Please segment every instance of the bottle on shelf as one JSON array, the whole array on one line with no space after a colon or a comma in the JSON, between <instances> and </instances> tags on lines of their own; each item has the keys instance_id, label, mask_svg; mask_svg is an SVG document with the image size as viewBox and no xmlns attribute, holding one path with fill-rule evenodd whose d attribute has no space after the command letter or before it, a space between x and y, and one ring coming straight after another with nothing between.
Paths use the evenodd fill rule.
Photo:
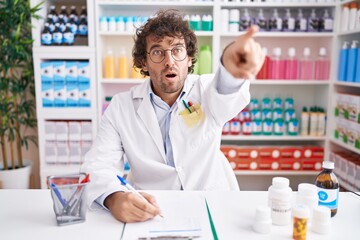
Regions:
<instances>
[{"instance_id":1,"label":"bottle on shelf","mask_svg":"<svg viewBox=\"0 0 360 240\"><path fill-rule=\"evenodd\" d=\"M290 9L286 9L286 13L284 18L283 21L283 31L287 32L291 32L295 30L295 20L291 15Z\"/></svg>"},{"instance_id":2,"label":"bottle on shelf","mask_svg":"<svg viewBox=\"0 0 360 240\"><path fill-rule=\"evenodd\" d=\"M72 5L74 6L71 6L71 8L69 16L69 21L72 20L77 24L78 24L79 18L79 16L76 9L76 6Z\"/></svg>"},{"instance_id":3,"label":"bottle on shelf","mask_svg":"<svg viewBox=\"0 0 360 240\"><path fill-rule=\"evenodd\" d=\"M345 41L343 44L342 48L340 51L339 67L338 70L338 80L341 81L346 81L347 77L346 78L347 72L347 64L349 52L349 50L348 46L349 42Z\"/></svg>"},{"instance_id":4,"label":"bottle on shelf","mask_svg":"<svg viewBox=\"0 0 360 240\"><path fill-rule=\"evenodd\" d=\"M302 9L298 9L298 15L295 21L295 31L298 32L306 32L307 30L307 20L303 15Z\"/></svg>"},{"instance_id":5,"label":"bottle on shelf","mask_svg":"<svg viewBox=\"0 0 360 240\"><path fill-rule=\"evenodd\" d=\"M343 31L347 31L349 26L349 15L350 13L349 4L344 4L341 12L341 19L340 30Z\"/></svg>"},{"instance_id":6,"label":"bottle on shelf","mask_svg":"<svg viewBox=\"0 0 360 240\"><path fill-rule=\"evenodd\" d=\"M58 20L58 13L56 11L56 7L55 5L51 5L49 10L49 14L51 14L53 19L53 21L55 24Z\"/></svg>"},{"instance_id":7,"label":"bottle on shelf","mask_svg":"<svg viewBox=\"0 0 360 240\"><path fill-rule=\"evenodd\" d=\"M308 31L311 32L318 32L319 30L319 18L317 17L315 9L312 9L310 17L308 21Z\"/></svg>"},{"instance_id":8,"label":"bottle on shelf","mask_svg":"<svg viewBox=\"0 0 360 240\"><path fill-rule=\"evenodd\" d=\"M49 23L46 22L43 29L41 36L41 45L45 45L48 46L52 45L52 35L50 31L49 30Z\"/></svg>"},{"instance_id":9,"label":"bottle on shelf","mask_svg":"<svg viewBox=\"0 0 360 240\"><path fill-rule=\"evenodd\" d=\"M327 9L324 10L324 14L319 20L319 31L322 32L332 32L333 30L333 20L330 16Z\"/></svg>"},{"instance_id":10,"label":"bottle on shelf","mask_svg":"<svg viewBox=\"0 0 360 240\"><path fill-rule=\"evenodd\" d=\"M330 62L326 55L326 48L320 48L319 52L319 56L315 61L315 80L329 80Z\"/></svg>"},{"instance_id":11,"label":"bottle on shelf","mask_svg":"<svg viewBox=\"0 0 360 240\"><path fill-rule=\"evenodd\" d=\"M66 26L66 28L63 34L63 45L67 45L69 46L74 45L74 35L70 28L70 23L67 23Z\"/></svg>"},{"instance_id":12,"label":"bottle on shelf","mask_svg":"<svg viewBox=\"0 0 360 240\"><path fill-rule=\"evenodd\" d=\"M107 54L104 59L104 78L111 79L111 78L115 78L115 58L112 51L110 50L108 50Z\"/></svg>"},{"instance_id":13,"label":"bottle on shelf","mask_svg":"<svg viewBox=\"0 0 360 240\"><path fill-rule=\"evenodd\" d=\"M303 109L301 113L301 135L304 136L308 136L309 134L309 113L306 107L303 107Z\"/></svg>"},{"instance_id":14,"label":"bottle on shelf","mask_svg":"<svg viewBox=\"0 0 360 240\"><path fill-rule=\"evenodd\" d=\"M325 136L326 132L326 114L323 108L319 108L318 115L317 133L317 136Z\"/></svg>"},{"instance_id":15,"label":"bottle on shelf","mask_svg":"<svg viewBox=\"0 0 360 240\"><path fill-rule=\"evenodd\" d=\"M58 17L63 19L65 24L68 22L68 18L69 18L66 7L67 6L63 5L62 4L60 12Z\"/></svg>"},{"instance_id":16,"label":"bottle on shelf","mask_svg":"<svg viewBox=\"0 0 360 240\"><path fill-rule=\"evenodd\" d=\"M339 187L339 183L336 176L333 172L334 168L334 162L328 161L324 161L322 165L323 169L320 173L316 178L315 185L316 185L318 189L319 205L328 207L331 211L331 217L335 216L337 212L338 206Z\"/></svg>"},{"instance_id":17,"label":"bottle on shelf","mask_svg":"<svg viewBox=\"0 0 360 240\"><path fill-rule=\"evenodd\" d=\"M81 9L81 11L79 17L79 22L83 19L85 19L87 23L87 10L86 6L82 6Z\"/></svg>"},{"instance_id":18,"label":"bottle on shelf","mask_svg":"<svg viewBox=\"0 0 360 240\"><path fill-rule=\"evenodd\" d=\"M282 60L281 55L281 48L278 47L273 49L273 55L271 59L271 79L284 79L284 60Z\"/></svg>"},{"instance_id":19,"label":"bottle on shelf","mask_svg":"<svg viewBox=\"0 0 360 240\"><path fill-rule=\"evenodd\" d=\"M61 46L60 45L62 44L63 40L63 34L60 30L60 24L58 23L55 24L55 29L52 35L53 45Z\"/></svg>"},{"instance_id":20,"label":"bottle on shelf","mask_svg":"<svg viewBox=\"0 0 360 240\"><path fill-rule=\"evenodd\" d=\"M212 73L212 54L211 49L209 45L202 45L200 49L199 58L199 74L207 74Z\"/></svg>"},{"instance_id":21,"label":"bottle on shelf","mask_svg":"<svg viewBox=\"0 0 360 240\"><path fill-rule=\"evenodd\" d=\"M282 31L283 22L281 18L280 18L278 14L278 10L276 9L277 8L273 9L273 15L269 20L269 24L268 24L270 32L271 31Z\"/></svg>"},{"instance_id":22,"label":"bottle on shelf","mask_svg":"<svg viewBox=\"0 0 360 240\"><path fill-rule=\"evenodd\" d=\"M258 15L254 20L254 24L259 26L259 31L267 31L267 22L265 18L263 13L263 9L260 8L258 11Z\"/></svg>"},{"instance_id":23,"label":"bottle on shelf","mask_svg":"<svg viewBox=\"0 0 360 240\"><path fill-rule=\"evenodd\" d=\"M235 33L239 31L239 27L240 13L239 9L231 9L229 13L229 32Z\"/></svg>"},{"instance_id":24,"label":"bottle on shelf","mask_svg":"<svg viewBox=\"0 0 360 240\"><path fill-rule=\"evenodd\" d=\"M298 75L298 61L296 57L296 52L295 48L289 48L288 51L288 56L286 60L285 58L285 75L284 79L292 80L296 80L298 78L297 73Z\"/></svg>"},{"instance_id":25,"label":"bottle on shelf","mask_svg":"<svg viewBox=\"0 0 360 240\"><path fill-rule=\"evenodd\" d=\"M78 27L78 35L84 37L82 36L87 36L88 34L88 27L87 18L85 17L80 17L80 21Z\"/></svg>"},{"instance_id":26,"label":"bottle on shelf","mask_svg":"<svg viewBox=\"0 0 360 240\"><path fill-rule=\"evenodd\" d=\"M303 56L304 57L300 59L299 64L299 73L298 75L300 80L312 80L314 77L313 70L314 72L314 63L310 56L311 53L310 48L304 48Z\"/></svg>"},{"instance_id":27,"label":"bottle on shelf","mask_svg":"<svg viewBox=\"0 0 360 240\"><path fill-rule=\"evenodd\" d=\"M120 54L118 58L118 77L123 79L128 78L129 78L129 66L128 59L126 55L126 52L124 48L122 48L120 52Z\"/></svg>"},{"instance_id":28,"label":"bottle on shelf","mask_svg":"<svg viewBox=\"0 0 360 240\"><path fill-rule=\"evenodd\" d=\"M256 77L256 79L269 79L270 64L270 59L268 55L268 51L267 48L263 47L262 50L265 56L265 59L261 69L260 70Z\"/></svg>"},{"instance_id":29,"label":"bottle on shelf","mask_svg":"<svg viewBox=\"0 0 360 240\"><path fill-rule=\"evenodd\" d=\"M312 136L317 136L318 128L318 114L317 107L315 106L310 108L310 118L309 135Z\"/></svg>"},{"instance_id":30,"label":"bottle on shelf","mask_svg":"<svg viewBox=\"0 0 360 240\"><path fill-rule=\"evenodd\" d=\"M356 20L357 13L359 6L357 2L352 2L351 4L350 2L349 17L348 26L348 30L351 31L355 29L357 18Z\"/></svg>"},{"instance_id":31,"label":"bottle on shelf","mask_svg":"<svg viewBox=\"0 0 360 240\"><path fill-rule=\"evenodd\" d=\"M249 28L252 22L251 19L249 12L247 8L246 8L242 11L244 11L242 16L240 18L239 30L241 31L245 31L248 27Z\"/></svg>"},{"instance_id":32,"label":"bottle on shelf","mask_svg":"<svg viewBox=\"0 0 360 240\"><path fill-rule=\"evenodd\" d=\"M47 17L46 23L48 24L48 28L50 33L52 34L55 30L55 25L54 18L52 14L48 14Z\"/></svg>"},{"instance_id":33,"label":"bottle on shelf","mask_svg":"<svg viewBox=\"0 0 360 240\"><path fill-rule=\"evenodd\" d=\"M355 76L357 65L356 61L357 59L358 50L358 46L357 46L359 42L358 40L353 40L352 43L350 50L349 48L347 63L347 68L346 81L349 82L355 82Z\"/></svg>"}]
</instances>

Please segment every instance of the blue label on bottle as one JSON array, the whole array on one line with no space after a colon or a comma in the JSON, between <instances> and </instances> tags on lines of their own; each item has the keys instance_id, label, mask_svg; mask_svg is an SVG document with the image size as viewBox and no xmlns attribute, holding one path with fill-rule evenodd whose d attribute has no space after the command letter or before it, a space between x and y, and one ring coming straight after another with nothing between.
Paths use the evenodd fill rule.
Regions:
<instances>
[{"instance_id":1,"label":"blue label on bottle","mask_svg":"<svg viewBox=\"0 0 360 240\"><path fill-rule=\"evenodd\" d=\"M321 206L325 206L331 209L337 209L338 205L338 195L339 189L330 189L318 188L319 205Z\"/></svg>"},{"instance_id":2,"label":"blue label on bottle","mask_svg":"<svg viewBox=\"0 0 360 240\"><path fill-rule=\"evenodd\" d=\"M43 33L41 36L41 44L44 45L51 45L52 43L52 35L49 33Z\"/></svg>"}]
</instances>

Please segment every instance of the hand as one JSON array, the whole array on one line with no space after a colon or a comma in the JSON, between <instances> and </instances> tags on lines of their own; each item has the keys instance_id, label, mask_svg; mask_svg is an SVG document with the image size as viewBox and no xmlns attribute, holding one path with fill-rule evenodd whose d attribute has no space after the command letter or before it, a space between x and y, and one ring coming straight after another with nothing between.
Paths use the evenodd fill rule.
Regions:
<instances>
[{"instance_id":1,"label":"hand","mask_svg":"<svg viewBox=\"0 0 360 240\"><path fill-rule=\"evenodd\" d=\"M146 198L147 202L146 202L141 198L133 193L129 192L115 192L107 197L104 202L104 204L110 211L115 218L120 221L126 223L136 222L140 222L148 220L153 218L161 213L159 208L154 197L146 193L142 192L140 194Z\"/></svg>"},{"instance_id":2,"label":"hand","mask_svg":"<svg viewBox=\"0 0 360 240\"><path fill-rule=\"evenodd\" d=\"M238 38L231 44L226 47L223 53L222 62L225 68L236 78L249 79L254 78L261 68L265 59L265 55L262 51L260 44L256 42L253 38L254 34L258 31L258 26L254 25L249 27L246 33Z\"/></svg>"}]
</instances>

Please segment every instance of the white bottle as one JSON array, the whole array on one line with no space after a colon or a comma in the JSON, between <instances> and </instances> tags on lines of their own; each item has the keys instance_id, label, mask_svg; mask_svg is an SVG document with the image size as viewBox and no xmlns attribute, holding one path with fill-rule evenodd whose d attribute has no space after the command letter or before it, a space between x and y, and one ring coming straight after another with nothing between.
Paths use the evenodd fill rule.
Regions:
<instances>
[{"instance_id":1,"label":"white bottle","mask_svg":"<svg viewBox=\"0 0 360 240\"><path fill-rule=\"evenodd\" d=\"M349 30L353 30L355 29L356 21L356 17L358 9L358 4L354 2L350 4L349 16L348 29Z\"/></svg>"},{"instance_id":2,"label":"white bottle","mask_svg":"<svg viewBox=\"0 0 360 240\"><path fill-rule=\"evenodd\" d=\"M229 23L229 32L239 32L239 28L240 14L239 9L232 9L230 10Z\"/></svg>"},{"instance_id":3,"label":"white bottle","mask_svg":"<svg viewBox=\"0 0 360 240\"><path fill-rule=\"evenodd\" d=\"M311 109L310 107L310 120L309 135L312 136L317 136L318 130L318 114L317 109L316 107L312 107Z\"/></svg>"},{"instance_id":4,"label":"white bottle","mask_svg":"<svg viewBox=\"0 0 360 240\"><path fill-rule=\"evenodd\" d=\"M291 202L292 190L289 186L289 179L282 177L274 177L272 180L272 184L268 190L268 204L271 210L272 225L286 225L290 224L291 220Z\"/></svg>"},{"instance_id":5,"label":"white bottle","mask_svg":"<svg viewBox=\"0 0 360 240\"><path fill-rule=\"evenodd\" d=\"M312 215L313 209L318 206L318 200L317 187L313 184L306 183L302 183L298 185L298 190L296 200L296 204L302 204L306 205L309 209L310 211L310 215L309 219L311 219Z\"/></svg>"},{"instance_id":6,"label":"white bottle","mask_svg":"<svg viewBox=\"0 0 360 240\"><path fill-rule=\"evenodd\" d=\"M100 31L103 32L107 32L108 30L108 22L107 17L103 16L101 16L99 21L100 23Z\"/></svg>"},{"instance_id":7,"label":"white bottle","mask_svg":"<svg viewBox=\"0 0 360 240\"><path fill-rule=\"evenodd\" d=\"M108 31L111 32L115 32L116 30L116 24L115 17L109 17L108 20Z\"/></svg>"},{"instance_id":8,"label":"white bottle","mask_svg":"<svg viewBox=\"0 0 360 240\"><path fill-rule=\"evenodd\" d=\"M349 26L349 16L350 12L348 4L345 4L343 7L341 14L341 22L340 26L341 31L347 31Z\"/></svg>"},{"instance_id":9,"label":"white bottle","mask_svg":"<svg viewBox=\"0 0 360 240\"><path fill-rule=\"evenodd\" d=\"M303 109L301 113L301 135L304 136L308 136L309 134L309 113L306 107L303 107Z\"/></svg>"},{"instance_id":10,"label":"white bottle","mask_svg":"<svg viewBox=\"0 0 360 240\"><path fill-rule=\"evenodd\" d=\"M323 109L319 109L321 110L318 113L318 123L317 132L317 136L325 136L326 130L326 115Z\"/></svg>"},{"instance_id":11,"label":"white bottle","mask_svg":"<svg viewBox=\"0 0 360 240\"><path fill-rule=\"evenodd\" d=\"M229 30L229 9L221 9L221 28L222 32L227 33Z\"/></svg>"}]
</instances>

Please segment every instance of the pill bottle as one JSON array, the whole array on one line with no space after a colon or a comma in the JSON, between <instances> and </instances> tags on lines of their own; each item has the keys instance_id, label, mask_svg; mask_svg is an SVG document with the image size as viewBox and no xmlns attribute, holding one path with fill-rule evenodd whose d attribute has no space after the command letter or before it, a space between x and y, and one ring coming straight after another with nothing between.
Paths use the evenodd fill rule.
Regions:
<instances>
[{"instance_id":1,"label":"pill bottle","mask_svg":"<svg viewBox=\"0 0 360 240\"><path fill-rule=\"evenodd\" d=\"M282 177L274 177L272 180L272 184L268 190L268 204L271 210L272 225L286 225L290 224L291 220L291 200L292 190L289 186L290 182L289 179Z\"/></svg>"}]
</instances>

